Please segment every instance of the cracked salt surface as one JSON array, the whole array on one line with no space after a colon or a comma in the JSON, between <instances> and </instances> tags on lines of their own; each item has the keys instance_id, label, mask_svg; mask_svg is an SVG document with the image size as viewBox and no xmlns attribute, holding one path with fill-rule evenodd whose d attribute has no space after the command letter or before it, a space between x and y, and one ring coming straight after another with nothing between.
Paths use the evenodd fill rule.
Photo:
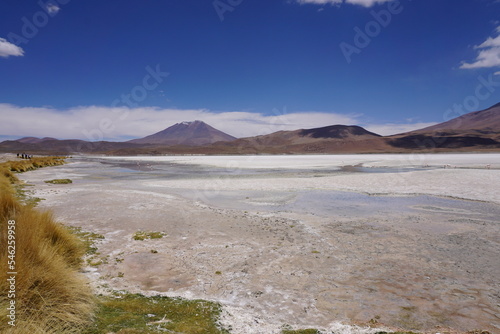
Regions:
<instances>
[{"instance_id":1,"label":"cracked salt surface","mask_svg":"<svg viewBox=\"0 0 500 334\"><path fill-rule=\"evenodd\" d=\"M432 330L438 326L455 328L460 331L481 328L494 332L500 328L499 296L500 212L500 155L496 154L408 156L388 155L261 157L153 157L83 158L65 166L43 169L23 174L21 178L34 185L35 196L46 198L39 206L53 209L57 218L71 225L105 235L106 239L98 244L100 254L113 258L118 254L125 260L101 265L89 274L95 285L152 295L157 294L214 300L224 304L223 324L233 327L232 333L279 333L284 323L298 329L311 327L348 333L363 333L364 329L340 324L366 324L377 316L384 325L409 329ZM138 230L165 232L168 236L158 240L135 241L131 236ZM72 185L46 185L43 180L70 175L79 175ZM439 166L446 163L458 167L450 169ZM491 170L482 165L491 164Z\"/></svg>"}]
</instances>

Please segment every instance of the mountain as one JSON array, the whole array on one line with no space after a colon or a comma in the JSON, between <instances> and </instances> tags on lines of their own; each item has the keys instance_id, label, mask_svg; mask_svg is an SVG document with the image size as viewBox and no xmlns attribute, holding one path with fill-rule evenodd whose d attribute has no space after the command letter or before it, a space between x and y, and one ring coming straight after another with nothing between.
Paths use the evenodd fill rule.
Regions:
<instances>
[{"instance_id":1,"label":"mountain","mask_svg":"<svg viewBox=\"0 0 500 334\"><path fill-rule=\"evenodd\" d=\"M380 135L370 132L363 128L359 126L334 125L330 126L305 130L300 130L299 135L303 137L318 138L324 138L349 139L355 139L375 137L381 137Z\"/></svg>"},{"instance_id":2,"label":"mountain","mask_svg":"<svg viewBox=\"0 0 500 334\"><path fill-rule=\"evenodd\" d=\"M59 140L52 138L25 137L14 141L5 141L0 143L0 152L36 154L66 154L93 153L122 155L194 154L300 154L315 153L319 154L338 153L399 153L422 152L443 152L500 151L500 103L484 110L472 112L433 126L401 134L383 137L358 126L335 125L317 128L288 131L280 131L265 135L237 139L218 130L201 121L187 122L176 124L162 131L146 137L125 142L89 142L81 140Z\"/></svg>"},{"instance_id":3,"label":"mountain","mask_svg":"<svg viewBox=\"0 0 500 334\"><path fill-rule=\"evenodd\" d=\"M267 153L271 154L276 153L319 153L360 152L379 151L385 148L389 148L380 135L370 132L359 126L334 125L326 127L288 131L279 131L271 134L238 139L234 141L226 143L219 143L212 145L227 153L244 154Z\"/></svg>"},{"instance_id":4,"label":"mountain","mask_svg":"<svg viewBox=\"0 0 500 334\"><path fill-rule=\"evenodd\" d=\"M143 138L128 141L129 143L140 144L166 145L171 146L175 145L194 146L200 146L210 144L221 141L234 141L236 138L216 129L205 123L199 120L192 122L186 122L178 123L161 131Z\"/></svg>"},{"instance_id":5,"label":"mountain","mask_svg":"<svg viewBox=\"0 0 500 334\"><path fill-rule=\"evenodd\" d=\"M469 151L479 149L486 149L498 151L500 147L500 103L484 110L469 113L439 124L410 132L387 137L388 143L392 146L396 148L411 150L437 150L441 149L452 150Z\"/></svg>"},{"instance_id":6,"label":"mountain","mask_svg":"<svg viewBox=\"0 0 500 334\"><path fill-rule=\"evenodd\" d=\"M494 133L500 132L500 103L499 103L489 108L481 111L472 112L442 123L415 131L413 132L424 133L451 131L455 132L466 131L479 131L485 133L489 132Z\"/></svg>"},{"instance_id":7,"label":"mountain","mask_svg":"<svg viewBox=\"0 0 500 334\"><path fill-rule=\"evenodd\" d=\"M250 143L253 142L259 145L288 145L286 146L315 143L325 141L346 141L368 139L380 137L378 134L372 133L359 126L334 125L325 127L308 129L304 129L289 131L281 131L266 135L254 137L244 138L239 141L241 141Z\"/></svg>"},{"instance_id":8,"label":"mountain","mask_svg":"<svg viewBox=\"0 0 500 334\"><path fill-rule=\"evenodd\" d=\"M31 144L35 144L50 140L57 140L57 139L49 137L40 138L34 137L26 137L16 140L17 142Z\"/></svg>"},{"instance_id":9,"label":"mountain","mask_svg":"<svg viewBox=\"0 0 500 334\"><path fill-rule=\"evenodd\" d=\"M108 141L91 142L73 139L67 140L59 140L51 138L46 138L27 137L16 140L8 140L0 143L0 152L36 154L54 154L58 155L77 154L100 153L105 153L110 151L128 148L141 148L146 145L142 145L120 142L106 142Z\"/></svg>"}]
</instances>

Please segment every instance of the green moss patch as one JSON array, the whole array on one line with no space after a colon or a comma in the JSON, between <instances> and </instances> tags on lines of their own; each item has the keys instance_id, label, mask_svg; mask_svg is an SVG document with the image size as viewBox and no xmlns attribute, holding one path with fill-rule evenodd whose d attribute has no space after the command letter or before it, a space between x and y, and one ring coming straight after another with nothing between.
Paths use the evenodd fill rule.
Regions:
<instances>
[{"instance_id":1,"label":"green moss patch","mask_svg":"<svg viewBox=\"0 0 500 334\"><path fill-rule=\"evenodd\" d=\"M39 204L38 203L45 199L38 197L36 197L32 196L33 192L26 188L34 185L28 184L15 184L13 185L15 192L15 194L18 200L23 204L28 206L35 207Z\"/></svg>"},{"instance_id":2,"label":"green moss patch","mask_svg":"<svg viewBox=\"0 0 500 334\"><path fill-rule=\"evenodd\" d=\"M133 239L135 240L144 241L142 240L151 239L158 239L162 238L167 235L166 234L162 232L151 232L139 231L135 233L134 232Z\"/></svg>"},{"instance_id":3,"label":"green moss patch","mask_svg":"<svg viewBox=\"0 0 500 334\"><path fill-rule=\"evenodd\" d=\"M316 329L303 329L301 330L284 330L283 329L282 334L320 334L320 332Z\"/></svg>"},{"instance_id":4,"label":"green moss patch","mask_svg":"<svg viewBox=\"0 0 500 334\"><path fill-rule=\"evenodd\" d=\"M71 184L72 182L72 180L70 179L54 179L52 180L44 181L45 183L52 184Z\"/></svg>"},{"instance_id":5,"label":"green moss patch","mask_svg":"<svg viewBox=\"0 0 500 334\"><path fill-rule=\"evenodd\" d=\"M93 255L97 253L97 247L95 247L95 242L106 238L103 235L92 232L84 231L79 227L75 227L69 226L68 228L72 233L76 235L84 242L86 249L86 254L89 255Z\"/></svg>"},{"instance_id":6,"label":"green moss patch","mask_svg":"<svg viewBox=\"0 0 500 334\"><path fill-rule=\"evenodd\" d=\"M139 333L143 334L158 333L212 334L229 334L227 330L220 328L217 323L221 310L220 304L201 300L189 300L159 296L147 297L137 294L126 294L114 296L99 296L99 306L93 326L82 333L85 334L124 333Z\"/></svg>"}]
</instances>

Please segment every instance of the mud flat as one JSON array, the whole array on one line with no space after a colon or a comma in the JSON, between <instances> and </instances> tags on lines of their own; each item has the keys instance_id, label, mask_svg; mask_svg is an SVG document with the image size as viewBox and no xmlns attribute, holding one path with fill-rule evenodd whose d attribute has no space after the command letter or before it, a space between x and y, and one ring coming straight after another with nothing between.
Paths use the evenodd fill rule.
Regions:
<instances>
[{"instance_id":1,"label":"mud flat","mask_svg":"<svg viewBox=\"0 0 500 334\"><path fill-rule=\"evenodd\" d=\"M478 329L500 332L500 154L475 155L397 156L368 156L270 157L184 157L124 158L86 157L74 159L70 164L21 174L21 178L34 186L33 195L44 198L40 206L52 209L61 221L106 236L98 245L102 264L88 267L88 274L97 290L119 289L151 295L158 294L215 300L224 304L223 324L235 333L278 333L284 324L305 328L335 329L354 333L363 331L338 323L366 325L369 321L407 329L438 332L448 327L461 332ZM162 239L134 240L133 235L139 230L165 233ZM72 185L48 185L43 181L56 178L73 179Z\"/></svg>"}]
</instances>

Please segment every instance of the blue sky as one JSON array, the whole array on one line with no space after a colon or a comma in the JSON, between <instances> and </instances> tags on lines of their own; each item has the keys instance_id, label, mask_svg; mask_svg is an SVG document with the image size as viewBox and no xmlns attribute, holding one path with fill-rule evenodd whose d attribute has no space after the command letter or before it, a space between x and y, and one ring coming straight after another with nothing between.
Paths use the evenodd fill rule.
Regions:
<instances>
[{"instance_id":1,"label":"blue sky","mask_svg":"<svg viewBox=\"0 0 500 334\"><path fill-rule=\"evenodd\" d=\"M484 109L500 101L500 2L496 0L205 0L84 1L74 0L31 1L3 0L0 17L0 140L27 136L119 140L145 136L181 121L199 119L238 137L267 133L280 130L315 127L336 124L357 124L382 134L393 134L444 121L469 111Z\"/></svg>"}]
</instances>

